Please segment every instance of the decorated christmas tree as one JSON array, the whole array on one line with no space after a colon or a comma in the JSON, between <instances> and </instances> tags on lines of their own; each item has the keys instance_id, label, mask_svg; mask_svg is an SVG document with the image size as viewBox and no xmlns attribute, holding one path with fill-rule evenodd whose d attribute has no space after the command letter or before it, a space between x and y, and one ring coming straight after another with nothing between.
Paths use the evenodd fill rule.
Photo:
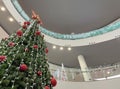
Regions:
<instances>
[{"instance_id":1,"label":"decorated christmas tree","mask_svg":"<svg viewBox=\"0 0 120 89\"><path fill-rule=\"evenodd\" d=\"M39 25L43 23L41 21L39 17L39 16L34 13L33 12L32 20L28 22L28 21L23 23L23 26L8 38L2 39L1 43L0 44L0 89L53 89L53 88L56 84L57 83L53 76L50 74L47 56L48 50L44 41L44 34L43 36L39 29Z\"/></svg>"}]
</instances>

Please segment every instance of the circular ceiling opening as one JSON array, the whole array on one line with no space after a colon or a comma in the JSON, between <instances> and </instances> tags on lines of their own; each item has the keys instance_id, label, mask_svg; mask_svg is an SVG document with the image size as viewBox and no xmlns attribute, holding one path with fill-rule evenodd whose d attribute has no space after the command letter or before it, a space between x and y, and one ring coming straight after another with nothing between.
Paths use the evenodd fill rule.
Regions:
<instances>
[{"instance_id":1,"label":"circular ceiling opening","mask_svg":"<svg viewBox=\"0 0 120 89\"><path fill-rule=\"evenodd\" d=\"M119 6L120 0L109 0L109 3L108 0L101 1L101 0L65 0L41 0L37 1L29 0L30 1L23 0L19 0L19 2L27 14L31 17L31 11L32 9L36 11L41 17L43 21L44 25L43 26L47 29L51 31L52 31L65 34L70 34L74 32L75 33L82 33L90 31L95 30L102 27L107 25L115 20L119 18L120 14L119 10Z\"/></svg>"}]
</instances>

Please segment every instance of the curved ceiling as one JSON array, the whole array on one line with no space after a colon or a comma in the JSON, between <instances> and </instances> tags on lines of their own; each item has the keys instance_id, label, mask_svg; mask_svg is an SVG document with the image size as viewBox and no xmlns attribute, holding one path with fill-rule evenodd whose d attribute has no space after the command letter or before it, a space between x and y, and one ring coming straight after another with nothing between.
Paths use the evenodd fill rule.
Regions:
<instances>
[{"instance_id":1,"label":"curved ceiling","mask_svg":"<svg viewBox=\"0 0 120 89\"><path fill-rule=\"evenodd\" d=\"M81 10L81 3L83 2L88 4L90 3L89 1L91 1L91 2L90 6L91 5L93 1L94 1L93 5L95 5L94 10L96 10L100 5L97 8L97 4L95 4L95 2L100 4L103 5L105 4L112 8L110 13L108 15L106 11L107 16L102 16L104 12L100 11L101 17L104 18L102 23L102 20L98 18L85 19L86 22L91 22L87 25L85 23L82 19L84 16L81 18L79 19L81 19L79 23L75 22L74 22L73 17L77 19L74 15L72 18L72 19L68 18L67 16L58 14L59 16L63 16L65 18L61 19L54 16L56 16L55 14L51 14L48 8L46 8L52 4L57 10L59 6L63 4L63 5L61 8L65 6L67 4L67 0L62 1L64 0L56 1L54 0L48 1L43 0L45 1L40 0L38 1L28 0L30 1L23 0L19 0L22 6L29 16L30 14L31 16L31 9L33 9L40 14L42 18L44 23L44 27L47 28L52 31L63 33L69 33L73 32L77 33L80 32L84 32L92 30L100 27L107 24L116 19L120 16L120 12L117 11L118 5L119 2L120 4L120 1L116 0L109 0L109 4L107 0L102 1L98 0L100 1L89 0L88 3L87 2L87 0L81 1L74 0L73 5L71 8L75 6L79 7ZM48 57L50 62L60 65L61 65L62 62L65 66L72 67L79 67L79 64L77 59L78 55L83 55L89 67L97 66L115 63L120 61L120 38L118 38L113 40L92 45L79 47L73 47L71 51L68 51L66 46L63 51L60 51L58 45L56 50L52 48L53 44L46 43L49 49ZM12 23L8 22L7 17L11 16L9 12L7 11L5 12L0 12L0 21L1 26L10 34L19 29L19 24L15 21ZM95 24L93 25L97 27L91 27L91 29L72 29L75 28L82 28L82 26L88 28L89 28L89 26L94 26L90 24ZM94 19L99 22L99 20L101 24L98 23L93 21ZM79 6L78 4L74 5L74 4L78 2L80 3L80 7ZM71 20L71 22L70 23L75 23L73 24L68 24L69 22L69 21L68 20ZM65 25L65 28L59 28L59 25L64 27ZM36 8L41 5L41 6L45 8ZM87 16L89 17L91 13L92 12L85 12L90 14ZM97 10L96 15L95 15L91 17L98 16ZM60 4L57 8L57 3L60 3ZM0 5L3 5L1 1L0 0ZM71 2L72 5L72 1L70 1L68 3L70 4L70 2ZM79 27L74 26L76 25L79 25ZM53 12L57 14L59 12ZM115 6L113 7L113 3ZM56 3L54 6L55 1ZM85 7L83 4L82 6ZM55 8L54 9L53 11L55 11ZM67 21L68 21L68 22L67 24L66 22ZM71 27L70 28L70 29L67 28ZM62 3L65 2L66 2L66 3ZM105 7L108 8L107 6ZM61 9L59 10L62 11ZM70 10L66 10L68 11ZM67 12L69 13L71 12ZM63 14L65 14L64 12ZM83 9L84 11L84 8ZM87 14L85 15L86 16ZM66 29L68 30L65 30Z\"/></svg>"},{"instance_id":2,"label":"curved ceiling","mask_svg":"<svg viewBox=\"0 0 120 89\"><path fill-rule=\"evenodd\" d=\"M75 33L81 33L86 32L100 28L106 25L119 18L120 14L119 7L120 0L38 0L36 1L32 0L26 1L28 0L18 0L25 11L30 17L31 15L31 11L32 9L36 11L41 17L43 19L44 27L48 29L49 30L60 33L68 33L70 34L74 32Z\"/></svg>"},{"instance_id":3,"label":"curved ceiling","mask_svg":"<svg viewBox=\"0 0 120 89\"><path fill-rule=\"evenodd\" d=\"M43 21L44 25L43 26L49 30L60 33L64 33L64 34L68 33L70 34L74 32L75 33L81 33L86 32L100 28L112 22L120 17L119 6L120 0L39 0L35 1L31 0L28 1L24 0L18 0L22 7L29 16L31 16L31 11L32 9L36 11L41 17ZM120 44L119 40L111 40L113 41L104 42L102 43L89 46L79 47L74 47L71 52L67 51L68 50L60 51L58 47L57 51L52 49L52 45L49 44L48 46L50 50L48 57L50 58L50 61L56 64L61 64L59 63L64 62L65 65L71 67L79 67L78 61L77 60L77 56L80 54L82 54L85 58L88 65L89 66L95 66L109 64L117 62L120 60L119 52L119 44ZM68 62L69 60L69 64Z\"/></svg>"},{"instance_id":4,"label":"curved ceiling","mask_svg":"<svg viewBox=\"0 0 120 89\"><path fill-rule=\"evenodd\" d=\"M2 12L0 9L0 26L4 29L5 29L5 31L9 34L11 34L20 28L20 26L15 19L12 23L9 22L9 18L12 17L12 16L6 8L6 11ZM5 7L2 1L3 0L0 0L0 8L3 6Z\"/></svg>"},{"instance_id":5,"label":"curved ceiling","mask_svg":"<svg viewBox=\"0 0 120 89\"><path fill-rule=\"evenodd\" d=\"M115 63L120 62L120 38L113 40L97 44L86 46L76 47L72 47L72 50L70 51L67 50L67 47L63 48L65 49L61 51L59 48L59 47L58 45L56 49L53 49L52 46L54 45L48 44L47 45L49 49L49 52L48 57L50 62L60 65L63 62L65 66L71 67L75 67L79 68L78 55L83 55L89 67L93 67L98 66L111 64Z\"/></svg>"}]
</instances>

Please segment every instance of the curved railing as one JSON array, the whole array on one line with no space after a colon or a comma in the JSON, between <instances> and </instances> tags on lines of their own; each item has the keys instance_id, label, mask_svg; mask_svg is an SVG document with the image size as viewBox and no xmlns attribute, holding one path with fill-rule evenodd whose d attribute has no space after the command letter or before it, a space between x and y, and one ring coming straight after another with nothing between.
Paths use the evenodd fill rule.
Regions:
<instances>
[{"instance_id":1,"label":"curved railing","mask_svg":"<svg viewBox=\"0 0 120 89\"><path fill-rule=\"evenodd\" d=\"M50 67L51 72L56 79L60 81L63 80L63 77L65 78L65 81L82 82L84 82L84 79L82 73L87 72L89 72L91 74L92 78L93 79L89 81L93 81L104 80L109 79L116 78L120 77L120 63L114 64L115 65L110 65L102 67L102 66L95 68L89 68L89 71L82 71L79 69L69 68L65 68L63 69L62 67L55 65L54 66L53 65L53 64L50 63ZM51 66L53 66L52 68ZM62 75L66 75L64 76Z\"/></svg>"},{"instance_id":2,"label":"curved railing","mask_svg":"<svg viewBox=\"0 0 120 89\"><path fill-rule=\"evenodd\" d=\"M104 34L106 33L117 29L120 28L120 21L116 21L118 22L115 22L104 27L96 30L84 33L76 34L71 34L73 35L69 34L62 34L53 32L46 29L42 27L40 27L40 29L43 33L47 35L58 39L71 40L82 39L91 37L99 35ZM19 4L17 0L11 0L14 5L14 6L22 17L26 20L30 20L30 19L24 11Z\"/></svg>"},{"instance_id":3,"label":"curved railing","mask_svg":"<svg viewBox=\"0 0 120 89\"><path fill-rule=\"evenodd\" d=\"M80 38L82 39L75 39L80 37L78 37L79 34L69 35L68 33L68 35L56 33L54 35L54 32L51 32L42 27L40 27L40 29L44 35L45 37L46 42L56 45L69 47L68 46L74 47L77 46L82 46L91 45L106 41L118 38L119 37L120 37L119 19L117 20L108 26L109 28L113 27L111 31L107 28L105 28L109 30L110 31L104 30L107 32L103 32L106 34L103 34L102 30L101 32L100 30L101 35L95 35L97 36L93 35L95 36L91 35L94 33L95 34L98 32L95 30L96 32L93 31L93 33L87 32L89 33L85 33L86 34L90 34L88 35L84 35L84 33L83 33L79 35L81 35ZM17 8L19 8L17 11L15 5L19 4L17 0L2 0L4 4L8 10L17 22L21 25L23 25L23 21L24 23L25 19L30 20L28 16L26 15L25 14L25 13L19 5L18 6ZM49 36L48 34L52 35L54 36ZM14 1L14 6L13 4ZM21 12L21 16L20 14ZM23 16L24 15L26 16ZM58 37L60 38L57 38Z\"/></svg>"}]
</instances>

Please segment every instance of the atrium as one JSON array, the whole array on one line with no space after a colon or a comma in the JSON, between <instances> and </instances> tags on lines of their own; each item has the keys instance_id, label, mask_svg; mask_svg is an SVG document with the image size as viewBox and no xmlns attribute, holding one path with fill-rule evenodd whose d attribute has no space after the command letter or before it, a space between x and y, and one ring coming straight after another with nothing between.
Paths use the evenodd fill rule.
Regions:
<instances>
[{"instance_id":1,"label":"atrium","mask_svg":"<svg viewBox=\"0 0 120 89\"><path fill-rule=\"evenodd\" d=\"M0 38L1 40L5 38L11 37L12 34L16 32L23 27L23 22L28 21L32 22L31 20L33 13L39 15L39 19L40 19L42 23L39 27L40 32L44 35L44 39L46 43L47 49L48 47L48 52L47 56L49 64L51 74L55 77L57 81L57 85L52 89L65 89L67 88L72 89L76 88L87 89L111 89L116 88L114 89L119 89L120 85L118 84L120 81L120 37L120 20L119 18L120 14L119 10L119 6L120 0L106 0L102 1L98 0L61 0L60 1L56 0L45 1L41 0L33 1L35 0L0 0ZM31 28L33 26L30 24Z\"/></svg>"}]
</instances>

